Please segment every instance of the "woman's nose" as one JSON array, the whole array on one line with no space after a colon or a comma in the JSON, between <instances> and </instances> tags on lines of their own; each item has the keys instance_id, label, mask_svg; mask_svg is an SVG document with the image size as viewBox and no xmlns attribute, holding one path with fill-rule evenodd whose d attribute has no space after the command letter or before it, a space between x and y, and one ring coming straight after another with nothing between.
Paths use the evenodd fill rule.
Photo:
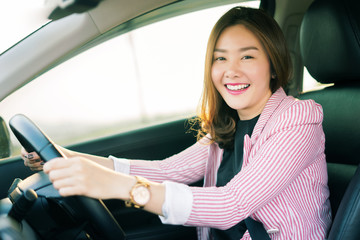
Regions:
<instances>
[{"instance_id":1,"label":"woman's nose","mask_svg":"<svg viewBox=\"0 0 360 240\"><path fill-rule=\"evenodd\" d=\"M237 64L233 62L231 63L229 63L225 71L225 75L224 73L225 78L236 78L240 77L241 74L239 66L237 66Z\"/></svg>"}]
</instances>

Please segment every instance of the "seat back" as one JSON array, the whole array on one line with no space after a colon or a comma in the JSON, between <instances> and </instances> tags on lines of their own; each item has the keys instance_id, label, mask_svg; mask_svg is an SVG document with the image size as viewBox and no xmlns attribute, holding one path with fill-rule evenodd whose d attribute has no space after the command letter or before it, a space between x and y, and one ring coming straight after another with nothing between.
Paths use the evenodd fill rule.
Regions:
<instances>
[{"instance_id":1,"label":"seat back","mask_svg":"<svg viewBox=\"0 0 360 240\"><path fill-rule=\"evenodd\" d=\"M328 168L330 195L334 221L329 234L329 239L360 239L360 225L353 220L360 219L360 199L355 199L359 193L360 170L355 172L360 162L360 119L360 0L315 0L305 14L300 31L300 48L304 64L314 79L321 83L334 83L334 85L321 90L300 94L299 99L313 99L322 105L324 112L324 119L323 126L326 138L325 151L328 164ZM349 232L345 237L339 232ZM348 226L353 226L357 226L349 230Z\"/></svg>"}]
</instances>

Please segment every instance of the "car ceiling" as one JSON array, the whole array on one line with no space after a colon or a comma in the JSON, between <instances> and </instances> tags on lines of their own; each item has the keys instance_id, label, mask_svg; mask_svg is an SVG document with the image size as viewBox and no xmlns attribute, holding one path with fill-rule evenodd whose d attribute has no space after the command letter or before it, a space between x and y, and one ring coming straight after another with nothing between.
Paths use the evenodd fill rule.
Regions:
<instances>
[{"instance_id":1,"label":"car ceiling","mask_svg":"<svg viewBox=\"0 0 360 240\"><path fill-rule=\"evenodd\" d=\"M103 33L116 26L140 15L150 11L169 4L179 0L145 0L147 1L139 0L108 0L100 3L100 6L89 12L89 14L97 27L101 33Z\"/></svg>"}]
</instances>

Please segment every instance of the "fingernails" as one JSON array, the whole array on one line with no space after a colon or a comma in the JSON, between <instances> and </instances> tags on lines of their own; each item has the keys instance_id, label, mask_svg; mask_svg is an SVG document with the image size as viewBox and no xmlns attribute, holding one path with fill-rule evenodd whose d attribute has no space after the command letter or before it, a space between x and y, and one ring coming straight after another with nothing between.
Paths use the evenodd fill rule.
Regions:
<instances>
[{"instance_id":1,"label":"fingernails","mask_svg":"<svg viewBox=\"0 0 360 240\"><path fill-rule=\"evenodd\" d=\"M34 155L30 153L30 154L25 155L26 158L30 160L31 159L33 159Z\"/></svg>"},{"instance_id":2,"label":"fingernails","mask_svg":"<svg viewBox=\"0 0 360 240\"><path fill-rule=\"evenodd\" d=\"M46 162L42 161L41 160L40 165L44 165L45 163Z\"/></svg>"}]
</instances>

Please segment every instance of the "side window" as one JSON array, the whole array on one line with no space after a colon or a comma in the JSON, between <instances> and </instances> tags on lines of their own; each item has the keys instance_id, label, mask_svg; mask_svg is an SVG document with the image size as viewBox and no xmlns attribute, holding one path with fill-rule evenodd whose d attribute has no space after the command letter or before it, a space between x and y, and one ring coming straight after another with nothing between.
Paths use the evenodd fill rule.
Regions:
<instances>
[{"instance_id":1,"label":"side window","mask_svg":"<svg viewBox=\"0 0 360 240\"><path fill-rule=\"evenodd\" d=\"M316 81L310 74L306 68L307 67L304 67L303 78L303 92L314 91L312 90L317 90L330 86L334 84L323 84Z\"/></svg>"},{"instance_id":2,"label":"side window","mask_svg":"<svg viewBox=\"0 0 360 240\"><path fill-rule=\"evenodd\" d=\"M233 6L229 5L186 14L146 26L114 38L83 53L50 70L17 91L0 103L1 113L6 122L15 114L22 113L28 116L35 122L56 142L64 146L125 131L152 124L193 116L200 98L203 81L204 62L207 39L214 24L220 16ZM19 145L13 145L12 150L13 155L19 154ZM258 7L260 1L253 1L247 6Z\"/></svg>"}]
</instances>

